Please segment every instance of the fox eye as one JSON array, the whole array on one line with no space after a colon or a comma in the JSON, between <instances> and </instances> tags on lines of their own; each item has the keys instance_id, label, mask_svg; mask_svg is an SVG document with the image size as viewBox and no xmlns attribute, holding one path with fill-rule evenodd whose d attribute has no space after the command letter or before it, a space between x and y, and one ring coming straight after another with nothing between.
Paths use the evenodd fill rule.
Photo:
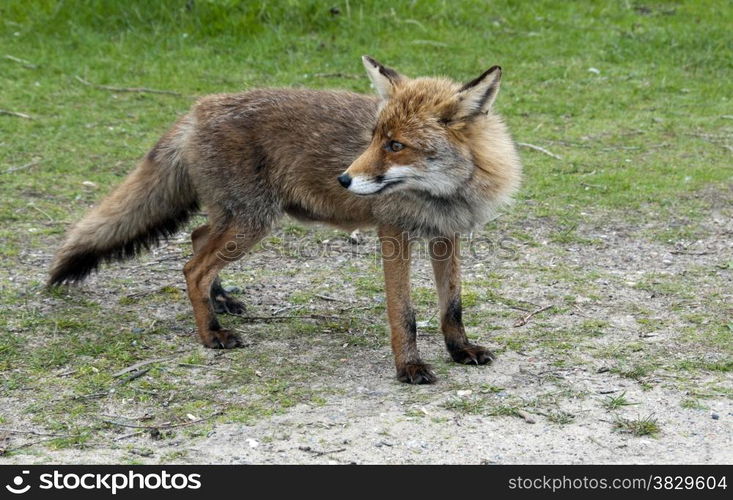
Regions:
<instances>
[{"instance_id":1,"label":"fox eye","mask_svg":"<svg viewBox=\"0 0 733 500\"><path fill-rule=\"evenodd\" d=\"M390 141L387 145L386 149L391 152L398 152L404 149L404 145L402 143L395 141Z\"/></svg>"}]
</instances>

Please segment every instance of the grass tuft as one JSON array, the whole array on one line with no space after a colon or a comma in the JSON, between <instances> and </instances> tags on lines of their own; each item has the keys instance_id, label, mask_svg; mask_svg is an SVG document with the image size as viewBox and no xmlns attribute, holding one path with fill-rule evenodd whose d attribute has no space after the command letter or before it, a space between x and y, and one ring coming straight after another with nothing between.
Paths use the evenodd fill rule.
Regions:
<instances>
[{"instance_id":1,"label":"grass tuft","mask_svg":"<svg viewBox=\"0 0 733 500\"><path fill-rule=\"evenodd\" d=\"M615 410L627 406L636 405L640 403L629 402L626 397L626 393L624 392L620 394L613 396L608 396L603 403L604 408L608 410Z\"/></svg>"},{"instance_id":2,"label":"grass tuft","mask_svg":"<svg viewBox=\"0 0 733 500\"><path fill-rule=\"evenodd\" d=\"M617 417L613 423L614 430L619 432L633 435L637 437L649 436L652 437L657 437L661 430L657 419L652 415L647 415L649 416L630 419L621 417Z\"/></svg>"}]
</instances>

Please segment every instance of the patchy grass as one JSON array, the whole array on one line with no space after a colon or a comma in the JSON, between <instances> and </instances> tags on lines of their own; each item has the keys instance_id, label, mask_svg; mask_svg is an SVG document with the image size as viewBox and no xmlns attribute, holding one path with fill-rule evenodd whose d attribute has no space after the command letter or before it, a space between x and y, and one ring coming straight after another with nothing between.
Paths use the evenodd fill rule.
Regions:
<instances>
[{"instance_id":1,"label":"patchy grass","mask_svg":"<svg viewBox=\"0 0 733 500\"><path fill-rule=\"evenodd\" d=\"M640 382L646 377L653 373L654 367L648 364L638 364L633 366L625 368L619 368L612 370L616 373L623 377L628 378Z\"/></svg>"},{"instance_id":2,"label":"patchy grass","mask_svg":"<svg viewBox=\"0 0 733 500\"><path fill-rule=\"evenodd\" d=\"M610 411L616 410L623 407L632 405L636 405L640 403L630 402L626 396L626 392L622 392L621 394L612 396L608 396L603 403L604 408Z\"/></svg>"},{"instance_id":3,"label":"patchy grass","mask_svg":"<svg viewBox=\"0 0 733 500\"><path fill-rule=\"evenodd\" d=\"M487 407L487 400L480 397L455 397L444 403L443 407L452 411L464 414L483 414Z\"/></svg>"},{"instance_id":4,"label":"patchy grass","mask_svg":"<svg viewBox=\"0 0 733 500\"><path fill-rule=\"evenodd\" d=\"M571 423L575 420L575 416L571 413L563 411L551 411L547 416L548 421L554 424L561 425L567 425Z\"/></svg>"},{"instance_id":5,"label":"patchy grass","mask_svg":"<svg viewBox=\"0 0 733 500\"><path fill-rule=\"evenodd\" d=\"M623 433L627 433L637 437L641 437L645 436L656 437L661 433L661 428L659 425L658 420L652 415L644 417L639 417L631 419L628 418L618 417L614 420L614 429L619 432Z\"/></svg>"},{"instance_id":6,"label":"patchy grass","mask_svg":"<svg viewBox=\"0 0 733 500\"><path fill-rule=\"evenodd\" d=\"M685 398L680 403L681 408L690 409L700 410L707 409L707 407L701 403L698 399L692 398Z\"/></svg>"},{"instance_id":7,"label":"patchy grass","mask_svg":"<svg viewBox=\"0 0 733 500\"><path fill-rule=\"evenodd\" d=\"M280 322L222 319L243 334L247 348L220 354L197 347L179 264L191 253L185 232L143 259L108 268L82 288L43 290L48 259L68 226L112 187L200 95L266 86L302 86L371 92L358 57L366 52L410 75L444 74L466 82L494 63L504 66L505 76L497 105L518 141L543 146L562 160L523 147L525 182L514 208L481 231L464 266L464 315L469 337L501 354L526 356L529 383L558 384L603 363L613 380L633 379L649 390L661 385L690 395L680 405L687 410L710 399L732 399L733 333L730 283L733 261L730 249L715 244L726 239L731 212L732 68L729 23L733 10L730 2L686 2L641 7L635 3L571 3L540 1L518 7L514 2L454 2L405 0L325 3L319 1L73 2L7 0L0 5L0 56L0 104L0 109L30 114L33 120L0 114L0 388L13 404L0 419L7 426L32 425L57 435L38 448L79 449L116 444L124 428L103 422L104 418L154 426L186 424L161 433L164 441L203 435L220 423L255 423L302 408L320 408L347 396L342 378L360 387L376 377L392 382L381 268L374 254L358 256L342 232L287 221L258 247L246 265L234 266L223 277L239 286L253 316L286 315ZM445 423L451 415L515 416L528 405L567 428L583 419L558 410L558 400L519 396L506 380L480 380L470 398L447 398L446 387L384 389L395 398L440 406L432 421ZM426 262L416 262L414 293L422 343L441 343L433 288ZM442 352L431 360L443 381L463 376ZM640 419L615 426L625 432L655 435L656 420ZM98 85L169 90L170 94L112 91ZM603 409L614 410L630 404L624 394L604 400ZM143 460L152 447L131 445L129 462ZM547 305L554 306L515 328L516 321ZM187 453L170 451L160 460L186 460ZM118 371L149 360L159 360L119 376ZM358 364L367 372L354 375L346 367ZM421 410L406 410L407 417L425 416ZM571 402L576 396L568 392L556 398Z\"/></svg>"}]
</instances>

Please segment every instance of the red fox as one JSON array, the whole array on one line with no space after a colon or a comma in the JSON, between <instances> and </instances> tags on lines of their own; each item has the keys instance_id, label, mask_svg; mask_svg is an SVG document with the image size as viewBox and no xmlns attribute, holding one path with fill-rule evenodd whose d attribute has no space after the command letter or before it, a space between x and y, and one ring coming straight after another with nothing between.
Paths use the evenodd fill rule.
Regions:
<instances>
[{"instance_id":1,"label":"red fox","mask_svg":"<svg viewBox=\"0 0 733 500\"><path fill-rule=\"evenodd\" d=\"M236 333L221 327L216 312L243 313L244 306L225 292L217 275L228 263L241 257L268 233L273 223L285 213L304 221L327 223L348 230L376 225L381 245L391 340L398 380L412 384L431 383L436 379L429 366L421 360L417 349L415 316L410 301L410 238L429 238L442 327L447 349L455 362L482 365L494 359L489 349L468 342L462 321L459 236L481 225L519 188L522 167L513 142L501 118L491 110L500 86L501 68L494 66L463 86L443 77L410 79L366 56L362 60L378 96L372 97L349 92L290 89L263 89L204 97L160 139L123 183L72 228L51 265L49 285L81 281L102 262L129 258L175 232L201 204L207 207L209 222L192 232L193 255L183 269L200 341L209 348L232 348L242 345Z\"/></svg>"}]
</instances>

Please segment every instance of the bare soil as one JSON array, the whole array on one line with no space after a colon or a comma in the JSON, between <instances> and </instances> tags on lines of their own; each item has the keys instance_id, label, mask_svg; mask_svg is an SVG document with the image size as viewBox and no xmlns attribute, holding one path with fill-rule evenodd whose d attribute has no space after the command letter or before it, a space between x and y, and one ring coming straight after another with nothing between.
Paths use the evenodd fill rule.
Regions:
<instances>
[{"instance_id":1,"label":"bare soil","mask_svg":"<svg viewBox=\"0 0 733 500\"><path fill-rule=\"evenodd\" d=\"M342 232L287 225L273 233L280 243L267 246L225 271L225 285L238 285L253 317L316 314L312 319L279 322L223 317L241 333L247 347L235 352L216 352L196 345L185 294L168 301L119 305L119 296L146 295L167 284L183 291L180 268L189 249L185 233L140 260L106 268L73 293L100 301L112 312L132 308L147 319L180 326L167 337L175 361L196 352L201 367L180 368L165 375L195 399L216 384L223 415L192 427L161 428L163 440L147 429L107 426L81 447L46 448L42 436L8 433L5 446L17 450L0 459L1 463L469 463L729 463L733 462L733 383L728 352L721 344L694 337L716 322L730 325L733 297L733 196L717 192L703 221L655 220L652 214L637 224L617 215L586 217L571 233L549 220L498 220L488 227L476 255L465 258L466 319L470 336L499 353L492 366L461 366L450 363L437 329L429 263L423 256L416 257L414 277L420 324L419 345L424 358L435 366L440 380L433 386L407 386L396 381L385 326L380 270L373 254L374 234L367 232L357 249ZM298 387L318 395L241 419L229 418L231 407L246 409L267 377L275 377L285 387ZM111 399L102 411L134 425L154 427L143 417L161 411L160 402ZM28 408L35 395L15 392L2 400L4 429L49 431L41 425L28 426ZM23 254L15 283L42 280L51 251L39 250ZM661 240L657 234L676 224L694 227L695 240ZM291 247L315 240L332 248L320 257ZM322 324L316 315L333 315L350 320L341 331ZM255 374L240 383L232 373L245 361ZM654 422L649 434L623 426L622 422ZM28 300L48 310L55 302L39 292ZM612 397L628 403L612 409ZM723 368L694 368L702 363ZM282 251L282 241L290 242L289 251ZM528 313L553 306L527 319Z\"/></svg>"}]
</instances>

